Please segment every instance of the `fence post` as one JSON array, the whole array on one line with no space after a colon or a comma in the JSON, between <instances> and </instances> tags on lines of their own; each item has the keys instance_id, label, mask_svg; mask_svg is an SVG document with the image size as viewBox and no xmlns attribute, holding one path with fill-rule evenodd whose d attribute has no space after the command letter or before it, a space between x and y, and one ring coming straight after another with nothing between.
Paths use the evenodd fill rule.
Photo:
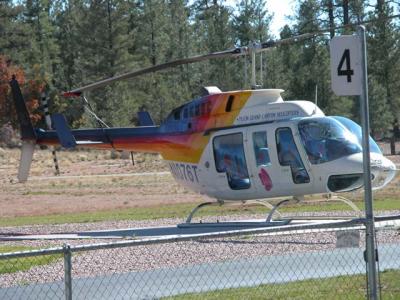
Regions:
<instances>
[{"instance_id":1,"label":"fence post","mask_svg":"<svg viewBox=\"0 0 400 300\"><path fill-rule=\"evenodd\" d=\"M70 245L66 244L63 245L64 255L64 269L65 295L65 299L68 300L72 300L72 264L71 260L72 254L71 250Z\"/></svg>"},{"instance_id":2,"label":"fence post","mask_svg":"<svg viewBox=\"0 0 400 300\"><path fill-rule=\"evenodd\" d=\"M365 224L366 228L366 242L367 280L368 284L367 287L369 298L375 300L379 299L378 286L377 259L377 250L375 246L376 241L373 205L373 199L371 183L370 151L369 138L369 131L370 127L369 122L369 112L368 89L367 62L366 39L365 30L365 26L358 26L357 34L360 37L362 50L362 67L364 71L362 81L363 86L362 93L359 97L361 109L362 131L363 164L364 180L365 215L366 220Z\"/></svg>"}]
</instances>

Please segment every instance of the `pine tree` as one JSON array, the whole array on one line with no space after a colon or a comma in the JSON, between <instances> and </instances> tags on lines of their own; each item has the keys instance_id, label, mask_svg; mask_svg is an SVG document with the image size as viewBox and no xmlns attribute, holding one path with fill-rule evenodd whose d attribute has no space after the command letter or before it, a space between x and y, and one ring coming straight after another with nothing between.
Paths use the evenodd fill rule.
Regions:
<instances>
[{"instance_id":1,"label":"pine tree","mask_svg":"<svg viewBox=\"0 0 400 300\"><path fill-rule=\"evenodd\" d=\"M252 43L261 43L267 41L269 38L269 24L271 20L271 16L266 9L266 3L262 0L246 0L238 3L236 7L236 13L233 18L232 24L233 22L234 36L236 39L236 44L239 46L251 46ZM266 57L262 54L258 54L258 67L265 69L265 61L261 63L260 56ZM258 79L260 85L265 85L265 79L263 75L259 75L263 77ZM250 73L250 68L249 68L244 72ZM247 66L250 67L250 63L248 60Z\"/></svg>"},{"instance_id":2,"label":"pine tree","mask_svg":"<svg viewBox=\"0 0 400 300\"><path fill-rule=\"evenodd\" d=\"M25 54L29 48L29 36L27 32L27 27L20 21L23 16L23 6L19 4L15 4L12 0L8 1L0 1L0 55L5 55L11 60L16 63L22 63L24 58Z\"/></svg>"},{"instance_id":3,"label":"pine tree","mask_svg":"<svg viewBox=\"0 0 400 300\"><path fill-rule=\"evenodd\" d=\"M388 113L380 114L376 111L372 113L372 123L389 125L397 117L396 112L398 112L400 107L400 99L398 95L399 82L400 78L398 70L400 66L398 57L399 57L398 45L399 37L398 31L393 21L387 18L394 12L389 4L382 1L378 1L375 10L375 14L371 14L370 18L378 18L378 20L371 25L369 29L368 44L368 59L369 65L368 67L369 73L373 79L370 83L379 85L375 90L379 90L379 97L375 97L371 99L371 104L375 107L389 107ZM386 131L390 130L388 126Z\"/></svg>"},{"instance_id":4,"label":"pine tree","mask_svg":"<svg viewBox=\"0 0 400 300\"><path fill-rule=\"evenodd\" d=\"M55 29L53 17L51 13L53 9L53 2L48 0L26 0L25 4L24 19L24 23L29 26L30 40L30 48L25 62L31 68L36 65L39 65L40 72L45 76L50 77L54 74L59 63L58 54L59 48L56 41L55 34Z\"/></svg>"},{"instance_id":5,"label":"pine tree","mask_svg":"<svg viewBox=\"0 0 400 300\"><path fill-rule=\"evenodd\" d=\"M230 7L226 5L224 1L215 0L211 1L194 1L193 7L195 11L195 15L194 26L195 30L194 34L198 37L196 45L198 52L202 54L230 49L234 47L235 42L232 36L232 27L230 17L232 13ZM237 68L230 62L225 59L221 59L210 62L205 62L198 64L198 72L202 75L197 84L198 87L212 85L217 86L224 90L229 90L241 86L241 79L237 78Z\"/></svg>"},{"instance_id":6,"label":"pine tree","mask_svg":"<svg viewBox=\"0 0 400 300\"><path fill-rule=\"evenodd\" d=\"M79 76L82 80L81 85L86 84L104 78L111 77L122 71L131 69L132 64L130 58L129 50L131 47L131 38L128 25L129 19L129 9L127 1L117 0L96 0L85 3L80 7L82 15L81 21L78 25L77 31L78 37L76 46L78 47L79 55L74 63L79 66L80 75ZM108 125L116 125L122 120L122 116L114 115L121 105L126 102L127 93L126 82L121 82L98 90L93 91L89 94L89 98L98 116L104 120Z\"/></svg>"}]
</instances>

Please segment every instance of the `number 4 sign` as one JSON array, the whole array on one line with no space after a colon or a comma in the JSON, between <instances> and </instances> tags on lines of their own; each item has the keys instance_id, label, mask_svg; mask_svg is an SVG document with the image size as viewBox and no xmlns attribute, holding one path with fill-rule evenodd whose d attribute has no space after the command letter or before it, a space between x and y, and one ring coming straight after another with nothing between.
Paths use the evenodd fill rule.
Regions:
<instances>
[{"instance_id":1,"label":"number 4 sign","mask_svg":"<svg viewBox=\"0 0 400 300\"><path fill-rule=\"evenodd\" d=\"M349 35L343 36L334 37L330 42L331 71L332 89L336 95L340 96L361 95L363 86L362 83L363 74L362 65L361 44L359 36L353 35Z\"/></svg>"}]
</instances>

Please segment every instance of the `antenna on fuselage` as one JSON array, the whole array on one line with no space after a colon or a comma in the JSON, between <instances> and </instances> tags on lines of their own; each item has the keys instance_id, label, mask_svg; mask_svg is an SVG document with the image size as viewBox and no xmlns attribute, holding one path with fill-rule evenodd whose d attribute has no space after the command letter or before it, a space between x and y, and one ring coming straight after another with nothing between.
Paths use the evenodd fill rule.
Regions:
<instances>
[{"instance_id":1,"label":"antenna on fuselage","mask_svg":"<svg viewBox=\"0 0 400 300\"><path fill-rule=\"evenodd\" d=\"M316 83L315 88L315 100L314 102L315 106L314 110L312 114L315 114L317 110L318 98L318 86Z\"/></svg>"},{"instance_id":2,"label":"antenna on fuselage","mask_svg":"<svg viewBox=\"0 0 400 300\"><path fill-rule=\"evenodd\" d=\"M259 85L261 89L263 86L263 52L260 52L260 85Z\"/></svg>"},{"instance_id":3,"label":"antenna on fuselage","mask_svg":"<svg viewBox=\"0 0 400 300\"><path fill-rule=\"evenodd\" d=\"M316 83L315 88L315 104L317 107L318 101L318 86Z\"/></svg>"}]
</instances>

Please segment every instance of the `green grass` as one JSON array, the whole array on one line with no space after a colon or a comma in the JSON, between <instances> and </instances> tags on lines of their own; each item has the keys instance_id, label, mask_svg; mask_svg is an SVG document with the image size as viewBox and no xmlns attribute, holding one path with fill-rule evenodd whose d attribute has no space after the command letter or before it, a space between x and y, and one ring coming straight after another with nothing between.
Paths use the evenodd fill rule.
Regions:
<instances>
[{"instance_id":1,"label":"green grass","mask_svg":"<svg viewBox=\"0 0 400 300\"><path fill-rule=\"evenodd\" d=\"M170 218L181 218L183 221L194 207L195 203L186 203L182 204L173 204L161 206L153 207L147 207L129 208L107 211L87 212L81 213L32 216L10 217L4 217L0 219L0 226L17 226L37 224L50 224L81 223L96 222L112 220L140 220ZM267 209L261 206L230 206L226 205L221 207L210 207L202 208L195 216L213 216L218 215L267 213ZM284 213L287 212L310 212L333 211L344 211L349 210L348 206L339 202L327 202L315 204L300 204L283 206L279 211ZM374 204L374 210L393 210L400 209L400 200L389 198L384 199L375 199ZM364 210L364 201L355 201L355 204L362 210Z\"/></svg>"},{"instance_id":2,"label":"green grass","mask_svg":"<svg viewBox=\"0 0 400 300\"><path fill-rule=\"evenodd\" d=\"M61 257L60 255L42 255L44 256L29 257L10 259L5 259L0 260L0 274L13 273L20 271L25 271L35 266L40 266L49 264L53 262ZM19 251L33 250L33 248L20 246L0 246L0 253L16 252Z\"/></svg>"},{"instance_id":3,"label":"green grass","mask_svg":"<svg viewBox=\"0 0 400 300\"><path fill-rule=\"evenodd\" d=\"M225 289L211 292L186 294L173 297L163 298L176 300L183 299L205 299L209 300L226 299L283 299L320 299L324 300L331 299L347 299L351 300L360 299L366 299L366 280L364 275L356 275L352 276L342 276L326 279L319 279L307 280L283 284L269 284L246 288ZM400 271L396 270L381 272L382 299L400 299Z\"/></svg>"}]
</instances>

